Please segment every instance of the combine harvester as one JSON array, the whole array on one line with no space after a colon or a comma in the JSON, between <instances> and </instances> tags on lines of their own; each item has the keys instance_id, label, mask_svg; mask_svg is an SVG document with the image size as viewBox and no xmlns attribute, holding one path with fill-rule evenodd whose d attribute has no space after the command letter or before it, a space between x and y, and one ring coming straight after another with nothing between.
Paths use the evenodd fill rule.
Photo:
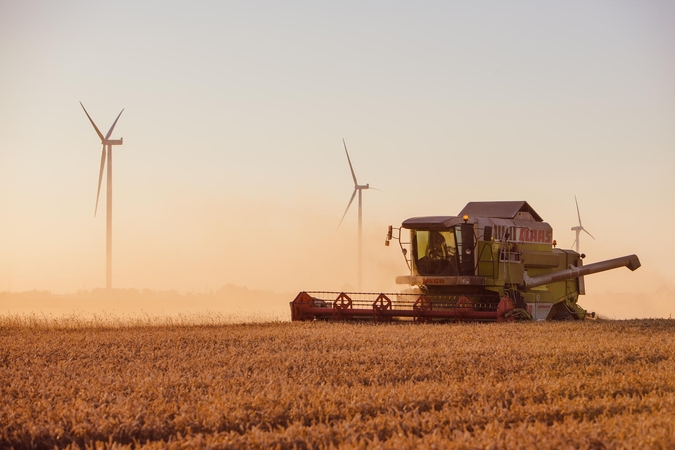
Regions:
<instances>
[{"instance_id":1,"label":"combine harvester","mask_svg":"<svg viewBox=\"0 0 675 450\"><path fill-rule=\"evenodd\" d=\"M405 220L400 228L389 227L385 245L389 245L392 239L398 240L411 275L396 277L396 283L411 286L402 293L376 293L301 292L290 304L293 321L320 320L364 320L377 321L410 320L417 322L546 320L577 320L596 316L577 305L578 296L585 293L583 276L626 266L633 272L641 265L635 254L583 266L584 253L556 248L552 227L541 218L526 201L509 201L505 202L469 202L458 216L415 217ZM402 229L410 230L409 241L404 243Z\"/></svg>"}]
</instances>

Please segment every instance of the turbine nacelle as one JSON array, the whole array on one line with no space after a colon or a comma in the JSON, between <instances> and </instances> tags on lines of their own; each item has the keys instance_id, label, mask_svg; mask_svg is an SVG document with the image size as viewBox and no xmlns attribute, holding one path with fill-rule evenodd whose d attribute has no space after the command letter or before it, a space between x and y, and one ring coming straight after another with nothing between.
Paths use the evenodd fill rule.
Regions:
<instances>
[{"instance_id":1,"label":"turbine nacelle","mask_svg":"<svg viewBox=\"0 0 675 450\"><path fill-rule=\"evenodd\" d=\"M121 138L117 140L105 140L101 143L104 145L123 145L123 138Z\"/></svg>"}]
</instances>

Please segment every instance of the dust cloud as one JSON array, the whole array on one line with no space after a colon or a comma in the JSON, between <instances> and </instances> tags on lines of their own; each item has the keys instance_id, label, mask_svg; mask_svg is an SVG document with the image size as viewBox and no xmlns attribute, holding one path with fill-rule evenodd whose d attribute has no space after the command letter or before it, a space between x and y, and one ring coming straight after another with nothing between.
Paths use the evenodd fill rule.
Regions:
<instances>
[{"instance_id":1,"label":"dust cloud","mask_svg":"<svg viewBox=\"0 0 675 450\"><path fill-rule=\"evenodd\" d=\"M22 253L32 256L14 272L14 288L0 289L0 314L49 314L105 313L119 315L149 314L170 315L209 312L290 320L289 302L301 291L332 291L395 292L404 287L394 284L395 276L407 274L408 269L397 242L384 246L387 225L399 226L406 217L394 217L389 223L364 208L363 239L363 284L358 287L358 252L356 203L352 207L340 228L336 230L344 206L341 199L334 201L316 196L294 197L293 202L266 200L246 201L241 198L194 197L185 195L173 197L171 203L145 213L125 213L122 207L114 222L113 291L101 289L105 280L104 230L99 222L99 234L93 237L64 234L59 242L27 242ZM653 271L648 258L642 258L643 267L631 274L623 269L585 277L587 294L578 300L582 307L608 318L622 319L671 316L675 311L675 288ZM13 250L20 253L22 246Z\"/></svg>"},{"instance_id":2,"label":"dust cloud","mask_svg":"<svg viewBox=\"0 0 675 450\"><path fill-rule=\"evenodd\" d=\"M580 298L579 302L582 306L590 311L594 311L601 317L612 319L657 318L673 318L675 315L675 290L666 286L662 286L652 293L632 293L607 291L600 294Z\"/></svg>"},{"instance_id":3,"label":"dust cloud","mask_svg":"<svg viewBox=\"0 0 675 450\"><path fill-rule=\"evenodd\" d=\"M342 205L336 206L335 213L317 213L322 199L287 204L270 201L247 202L234 200L191 199L186 196L171 208L163 209L144 221L119 214L115 224L113 242L113 291L102 290L105 280L104 234L90 244L99 248L95 257L85 258L81 252L64 253L65 244L54 245L60 252L49 253L49 243L42 243L43 250L57 267L45 265L45 261L30 267L30 279L49 279L48 283L0 293L0 313L61 315L74 313L139 314L171 315L206 311L255 317L270 316L290 319L289 303L301 290L340 291L358 291L358 255L356 209L354 205L337 231ZM362 291L389 292L398 289L393 278L408 271L398 246L384 247L387 224L364 221L363 246L363 276ZM71 277L74 273L94 274L80 284ZM20 284L20 274L15 274L15 286Z\"/></svg>"},{"instance_id":4,"label":"dust cloud","mask_svg":"<svg viewBox=\"0 0 675 450\"><path fill-rule=\"evenodd\" d=\"M589 311L593 311L604 317L614 319L652 318L667 318L675 316L675 285L671 283L669 278L658 272L657 262L648 255L638 254L643 265L633 273L624 267L584 277L587 294L579 297L579 304ZM601 257L590 262L602 259L621 256L624 254L606 253Z\"/></svg>"}]
</instances>

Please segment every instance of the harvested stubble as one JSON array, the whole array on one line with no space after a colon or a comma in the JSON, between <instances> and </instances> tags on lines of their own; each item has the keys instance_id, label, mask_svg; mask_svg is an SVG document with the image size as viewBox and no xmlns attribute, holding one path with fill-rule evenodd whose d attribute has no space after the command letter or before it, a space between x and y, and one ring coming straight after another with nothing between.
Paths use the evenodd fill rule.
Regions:
<instances>
[{"instance_id":1,"label":"harvested stubble","mask_svg":"<svg viewBox=\"0 0 675 450\"><path fill-rule=\"evenodd\" d=\"M237 448L675 448L675 320L642 320L557 323L418 325L409 324L387 325L340 323L288 323L172 326L23 326L15 321L0 327L0 447L30 448L72 447Z\"/></svg>"}]
</instances>

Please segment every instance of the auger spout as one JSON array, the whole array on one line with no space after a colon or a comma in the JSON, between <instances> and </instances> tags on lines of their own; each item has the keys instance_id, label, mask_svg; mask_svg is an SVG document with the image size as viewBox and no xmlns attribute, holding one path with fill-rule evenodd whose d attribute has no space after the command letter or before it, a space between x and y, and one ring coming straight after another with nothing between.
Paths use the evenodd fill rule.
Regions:
<instances>
[{"instance_id":1,"label":"auger spout","mask_svg":"<svg viewBox=\"0 0 675 450\"><path fill-rule=\"evenodd\" d=\"M549 274L539 276L530 278L525 275L524 286L527 289L555 282L564 281L583 276L597 273L622 267L626 267L633 271L641 266L639 259L634 253L633 255L625 256L577 267L571 266L567 269Z\"/></svg>"}]
</instances>

